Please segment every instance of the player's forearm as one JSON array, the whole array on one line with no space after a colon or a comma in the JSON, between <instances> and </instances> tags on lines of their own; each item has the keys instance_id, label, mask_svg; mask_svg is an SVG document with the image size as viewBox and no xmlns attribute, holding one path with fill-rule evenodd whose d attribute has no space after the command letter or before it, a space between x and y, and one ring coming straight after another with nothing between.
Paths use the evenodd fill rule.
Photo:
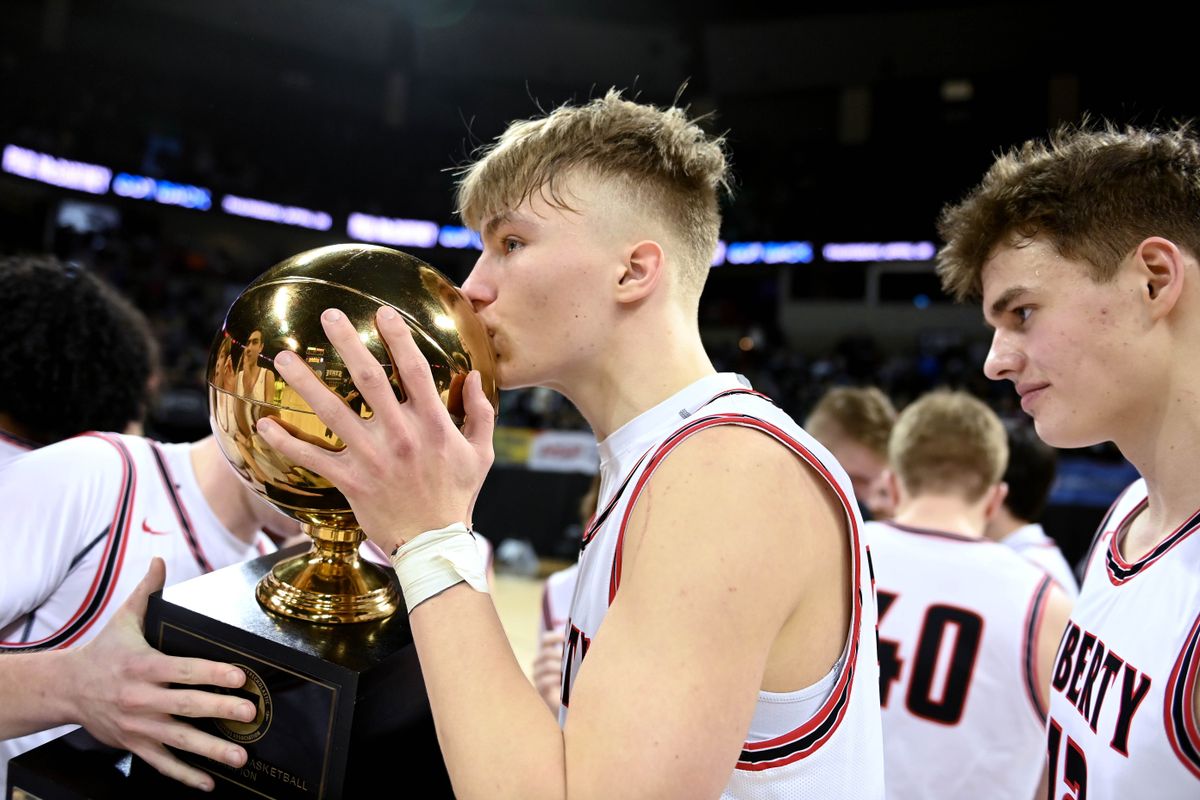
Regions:
<instances>
[{"instance_id":1,"label":"player's forearm","mask_svg":"<svg viewBox=\"0 0 1200 800\"><path fill-rule=\"evenodd\" d=\"M561 800L565 795L564 738L555 718L519 667L489 597L461 584L429 600L413 611L410 619L444 758L457 796L466 800L477 798L527 798L531 800Z\"/></svg>"},{"instance_id":2,"label":"player's forearm","mask_svg":"<svg viewBox=\"0 0 1200 800\"><path fill-rule=\"evenodd\" d=\"M73 651L63 650L0 655L0 739L14 738L75 721L68 693L72 682L69 676L69 666Z\"/></svg>"}]
</instances>

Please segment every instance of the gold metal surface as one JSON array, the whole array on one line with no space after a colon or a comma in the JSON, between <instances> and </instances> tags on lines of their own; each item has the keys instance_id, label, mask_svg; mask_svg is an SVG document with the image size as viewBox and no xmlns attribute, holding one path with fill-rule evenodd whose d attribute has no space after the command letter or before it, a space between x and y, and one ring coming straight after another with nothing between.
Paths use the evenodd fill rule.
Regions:
<instances>
[{"instance_id":1,"label":"gold metal surface","mask_svg":"<svg viewBox=\"0 0 1200 800\"><path fill-rule=\"evenodd\" d=\"M399 605L388 574L357 556L363 535L345 497L326 478L289 461L258 434L255 423L269 414L298 437L336 452L345 445L273 370L273 358L285 348L300 355L329 388L365 419L372 413L355 389L349 374L321 327L320 315L327 307L340 309L359 332L360 339L385 368L398 399L405 398L386 346L375 327L375 314L382 304L395 308L409 324L418 347L428 361L440 397L458 426L463 423L462 387L471 369L481 372L483 388L495 408L498 403L494 357L487 334L468 301L447 277L413 256L383 247L348 243L306 251L277 264L250 284L233 304L211 348L207 372L211 425L223 454L253 490L299 522L315 544L308 553L279 563L257 589L258 601L271 611L311 622L327 623L364 621L389 616Z\"/></svg>"}]
</instances>

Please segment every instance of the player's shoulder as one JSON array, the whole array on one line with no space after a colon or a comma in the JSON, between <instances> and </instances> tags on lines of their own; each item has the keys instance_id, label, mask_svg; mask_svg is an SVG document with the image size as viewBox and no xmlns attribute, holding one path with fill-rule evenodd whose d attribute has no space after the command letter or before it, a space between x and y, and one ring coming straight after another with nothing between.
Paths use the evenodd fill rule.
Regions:
<instances>
[{"instance_id":1,"label":"player's shoulder","mask_svg":"<svg viewBox=\"0 0 1200 800\"><path fill-rule=\"evenodd\" d=\"M701 463L719 472L746 470L752 475L796 463L797 445L774 427L753 418L734 420L715 417L699 421L706 424L688 433L672 450L671 459L679 463Z\"/></svg>"},{"instance_id":2,"label":"player's shoulder","mask_svg":"<svg viewBox=\"0 0 1200 800\"><path fill-rule=\"evenodd\" d=\"M76 475L87 472L93 473L110 468L118 467L134 458L134 454L147 447L146 441L141 437L112 433L92 433L83 434L42 447L27 454L14 466L21 471L32 470L54 474L67 474Z\"/></svg>"}]
</instances>

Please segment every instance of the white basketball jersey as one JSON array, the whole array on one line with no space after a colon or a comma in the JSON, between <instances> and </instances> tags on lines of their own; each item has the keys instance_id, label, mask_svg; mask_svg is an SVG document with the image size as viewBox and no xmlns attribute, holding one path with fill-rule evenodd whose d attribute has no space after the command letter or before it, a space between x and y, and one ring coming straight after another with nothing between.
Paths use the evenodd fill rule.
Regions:
<instances>
[{"instance_id":1,"label":"white basketball jersey","mask_svg":"<svg viewBox=\"0 0 1200 800\"><path fill-rule=\"evenodd\" d=\"M545 635L553 632L565 634L572 601L576 589L578 574L578 564L574 564L564 569L554 572L547 578L543 587L542 602L542 610L539 619L538 636L539 640Z\"/></svg>"},{"instance_id":2,"label":"white basketball jersey","mask_svg":"<svg viewBox=\"0 0 1200 800\"><path fill-rule=\"evenodd\" d=\"M865 537L872 553L879 607L879 648L888 800L963 798L1029 800L1034 794L1044 766L1045 714L1036 691L1036 640L1052 578L1008 548L987 540L881 522L866 524Z\"/></svg>"},{"instance_id":3,"label":"white basketball jersey","mask_svg":"<svg viewBox=\"0 0 1200 800\"><path fill-rule=\"evenodd\" d=\"M77 647L95 636L144 576L153 556L164 558L168 585L275 550L262 532L248 545L222 526L200 492L190 458L190 444L159 444L141 437L112 434L87 434L27 453L0 472L0 602L0 653ZM73 728L66 726L0 743L0 786L8 759Z\"/></svg>"},{"instance_id":4,"label":"white basketball jersey","mask_svg":"<svg viewBox=\"0 0 1200 800\"><path fill-rule=\"evenodd\" d=\"M1141 479L1124 491L1102 523L1086 569L1082 590L1059 648L1052 682L1048 744L1051 795L1095 799L1149 797L1159 800L1179 800L1200 798L1200 728L1192 706L1200 663L1200 539L1200 512L1164 538L1146 555L1132 564L1123 557L1118 546L1132 520L1147 507L1147 488Z\"/></svg>"},{"instance_id":5,"label":"white basketball jersey","mask_svg":"<svg viewBox=\"0 0 1200 800\"><path fill-rule=\"evenodd\" d=\"M601 482L598 511L584 534L577 588L572 605L565 651L561 719L565 723L569 711L571 687L621 582L623 532L638 496L658 466L681 441L708 428L721 425L739 425L760 430L785 445L826 481L843 504L851 547L854 582L851 624L845 649L835 668L817 685L785 694L761 692L740 758L721 797L754 800L802 798L881 798L883 794L883 759L877 686L878 672L874 631L876 615L866 550L859 534L862 524L848 477L829 453L765 397L747 389L734 374L705 377L626 424L600 444Z\"/></svg>"},{"instance_id":6,"label":"white basketball jersey","mask_svg":"<svg viewBox=\"0 0 1200 800\"><path fill-rule=\"evenodd\" d=\"M1070 566L1056 542L1047 535L1040 524L1033 523L1018 528L1000 542L1049 574L1070 599L1078 595L1078 583Z\"/></svg>"}]
</instances>

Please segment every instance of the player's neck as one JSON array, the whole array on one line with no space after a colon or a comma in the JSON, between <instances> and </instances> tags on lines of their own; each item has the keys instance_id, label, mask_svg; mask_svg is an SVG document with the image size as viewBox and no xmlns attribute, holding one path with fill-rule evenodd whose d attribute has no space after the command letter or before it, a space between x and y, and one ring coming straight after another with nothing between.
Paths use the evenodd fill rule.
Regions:
<instances>
[{"instance_id":1,"label":"player's neck","mask_svg":"<svg viewBox=\"0 0 1200 800\"><path fill-rule=\"evenodd\" d=\"M252 506L248 491L220 451L214 437L210 436L193 444L189 454L201 493L219 522L237 538L246 543L252 542L261 528Z\"/></svg>"},{"instance_id":2,"label":"player's neck","mask_svg":"<svg viewBox=\"0 0 1200 800\"><path fill-rule=\"evenodd\" d=\"M715 374L715 370L702 344L694 321L675 319L671 324L664 323L649 330L631 325L613 332L604 355L559 386L552 386L571 400L591 426L598 440L602 440L625 424L703 377Z\"/></svg>"},{"instance_id":3,"label":"player's neck","mask_svg":"<svg viewBox=\"0 0 1200 800\"><path fill-rule=\"evenodd\" d=\"M1005 507L1001 508L987 524L984 532L984 537L997 542L1002 542L1010 535L1029 523L1012 515Z\"/></svg>"},{"instance_id":4,"label":"player's neck","mask_svg":"<svg viewBox=\"0 0 1200 800\"><path fill-rule=\"evenodd\" d=\"M1122 436L1114 440L1122 453L1146 481L1149 500L1149 505L1137 527L1139 531L1153 530L1165 535L1192 516L1200 506L1200 484L1194 479L1196 453L1200 448L1200 386L1194 390L1179 388L1165 393L1153 409L1143 410L1137 415L1142 424L1122 427Z\"/></svg>"},{"instance_id":5,"label":"player's neck","mask_svg":"<svg viewBox=\"0 0 1200 800\"><path fill-rule=\"evenodd\" d=\"M972 538L985 538L986 523L983 510L976 504L969 503L958 497L935 495L922 495L917 497L907 498L898 506L896 514L890 521L900 525L957 534Z\"/></svg>"}]
</instances>

